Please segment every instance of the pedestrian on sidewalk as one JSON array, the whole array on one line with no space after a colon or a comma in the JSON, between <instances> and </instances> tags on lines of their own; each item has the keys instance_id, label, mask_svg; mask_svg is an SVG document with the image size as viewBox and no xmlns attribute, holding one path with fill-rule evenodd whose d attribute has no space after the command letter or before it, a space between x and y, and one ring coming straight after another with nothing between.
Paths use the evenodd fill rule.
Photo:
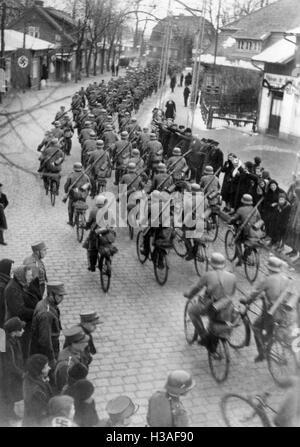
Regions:
<instances>
[{"instance_id":1,"label":"pedestrian on sidewalk","mask_svg":"<svg viewBox=\"0 0 300 447\"><path fill-rule=\"evenodd\" d=\"M111 66L112 77L113 76L115 76L115 66L114 61Z\"/></svg>"},{"instance_id":2,"label":"pedestrian on sidewalk","mask_svg":"<svg viewBox=\"0 0 300 447\"><path fill-rule=\"evenodd\" d=\"M119 76L119 63L118 63L115 68L115 72L117 77Z\"/></svg>"},{"instance_id":3,"label":"pedestrian on sidewalk","mask_svg":"<svg viewBox=\"0 0 300 447\"><path fill-rule=\"evenodd\" d=\"M190 93L190 90L188 86L185 86L183 93L184 99L184 107L187 107L187 104Z\"/></svg>"},{"instance_id":4,"label":"pedestrian on sidewalk","mask_svg":"<svg viewBox=\"0 0 300 447\"><path fill-rule=\"evenodd\" d=\"M172 93L174 93L175 85L176 87L177 78L175 74L173 75L172 75L171 79L170 86Z\"/></svg>"},{"instance_id":5,"label":"pedestrian on sidewalk","mask_svg":"<svg viewBox=\"0 0 300 447\"><path fill-rule=\"evenodd\" d=\"M2 191L3 184L1 182L0 185L0 244L3 245L7 245L6 241L5 243L3 234L4 230L7 230L7 224L6 217L4 211L8 205L9 203L7 197Z\"/></svg>"},{"instance_id":6,"label":"pedestrian on sidewalk","mask_svg":"<svg viewBox=\"0 0 300 447\"><path fill-rule=\"evenodd\" d=\"M180 87L184 86L183 85L184 75L182 71L180 78Z\"/></svg>"},{"instance_id":7,"label":"pedestrian on sidewalk","mask_svg":"<svg viewBox=\"0 0 300 447\"><path fill-rule=\"evenodd\" d=\"M176 105L174 101L170 99L166 102L165 108L166 108L165 114L165 118L167 119L169 118L174 120L176 115Z\"/></svg>"}]
</instances>

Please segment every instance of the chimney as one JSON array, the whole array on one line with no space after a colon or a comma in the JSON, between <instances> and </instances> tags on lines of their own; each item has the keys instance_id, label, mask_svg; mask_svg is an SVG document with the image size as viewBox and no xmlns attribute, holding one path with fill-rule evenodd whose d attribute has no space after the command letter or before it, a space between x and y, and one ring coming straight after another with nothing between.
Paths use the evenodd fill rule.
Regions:
<instances>
[{"instance_id":1,"label":"chimney","mask_svg":"<svg viewBox=\"0 0 300 447\"><path fill-rule=\"evenodd\" d=\"M40 0L35 0L35 3L34 1L35 6L43 7L44 5L44 1Z\"/></svg>"}]
</instances>

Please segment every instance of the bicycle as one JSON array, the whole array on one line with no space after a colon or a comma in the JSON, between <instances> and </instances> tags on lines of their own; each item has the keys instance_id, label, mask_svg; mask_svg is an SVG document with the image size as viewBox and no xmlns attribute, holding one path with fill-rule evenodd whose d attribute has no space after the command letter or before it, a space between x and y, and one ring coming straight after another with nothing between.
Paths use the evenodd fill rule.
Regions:
<instances>
[{"instance_id":1,"label":"bicycle","mask_svg":"<svg viewBox=\"0 0 300 447\"><path fill-rule=\"evenodd\" d=\"M210 216L204 221L204 227L208 243L209 242L215 242L218 236L219 228L219 216L216 212L212 212Z\"/></svg>"},{"instance_id":2,"label":"bicycle","mask_svg":"<svg viewBox=\"0 0 300 447\"><path fill-rule=\"evenodd\" d=\"M245 397L237 394L229 393L223 396L220 403L222 415L225 422L228 427L272 427L272 423L267 414L267 410L271 410L273 413L278 414L273 408L268 405L267 400L270 395L268 391L264 393L253 397L249 396Z\"/></svg>"},{"instance_id":3,"label":"bicycle","mask_svg":"<svg viewBox=\"0 0 300 447\"><path fill-rule=\"evenodd\" d=\"M136 241L136 245L137 255L139 260L142 265L149 259L153 262L154 272L155 277L157 282L162 286L165 284L168 278L169 264L168 266L167 255L168 253L166 248L156 245L154 240L154 236L150 236L149 246L150 248L148 253L144 251L144 239L147 230L140 230L137 235ZM155 247L152 250L151 247Z\"/></svg>"},{"instance_id":4,"label":"bicycle","mask_svg":"<svg viewBox=\"0 0 300 447\"><path fill-rule=\"evenodd\" d=\"M215 353L213 353L209 350L207 350L208 354L208 360L211 373L216 382L220 383L224 382L227 378L229 373L230 362L229 343L227 338L223 337L218 337L217 345ZM184 310L184 328L185 336L187 343L191 345L198 339L198 335L196 330L190 318L189 313L189 309L192 305L197 303L197 297L187 300ZM206 330L206 335L212 332L209 320L209 318L203 315L202 320L203 324ZM201 338L200 341L201 344Z\"/></svg>"},{"instance_id":5,"label":"bicycle","mask_svg":"<svg viewBox=\"0 0 300 447\"><path fill-rule=\"evenodd\" d=\"M294 373L298 365L297 359L291 347L291 339L288 338L285 332L287 328L283 327L279 322L275 321L271 315L268 316L269 321L265 321L265 328L263 331L263 335L257 334L260 338L263 348L263 352L268 364L268 369L275 383L280 386L285 382L286 378ZM239 325L233 329L233 336L229 342L230 346L236 349L241 349L246 346L250 346L251 332L257 333L257 330L249 317L248 313L249 311L258 317L259 314L250 309L250 305L246 305L244 313L240 313L241 317ZM272 332L269 336L267 336L272 324L273 326ZM240 332L235 333L235 330Z\"/></svg>"},{"instance_id":6,"label":"bicycle","mask_svg":"<svg viewBox=\"0 0 300 447\"><path fill-rule=\"evenodd\" d=\"M244 265L245 274L249 282L252 283L257 279L260 263L260 258L258 250L259 244L251 241L247 241L241 245L242 251L242 261ZM225 237L225 251L227 259L232 262L238 257L238 253L236 244L235 240L237 229L232 225L227 231Z\"/></svg>"},{"instance_id":7,"label":"bicycle","mask_svg":"<svg viewBox=\"0 0 300 447\"><path fill-rule=\"evenodd\" d=\"M208 259L206 250L206 246L204 242L197 240L193 243L197 245L197 250L195 250L194 259L194 265L196 272L198 276L202 276L208 269ZM178 256L182 258L186 256L187 252L185 230L177 227L173 229L173 243L172 247Z\"/></svg>"},{"instance_id":8,"label":"bicycle","mask_svg":"<svg viewBox=\"0 0 300 447\"><path fill-rule=\"evenodd\" d=\"M106 254L106 255L98 253L98 266L100 273L100 280L102 289L104 293L107 293L109 289L110 285L111 277L111 256Z\"/></svg>"},{"instance_id":9,"label":"bicycle","mask_svg":"<svg viewBox=\"0 0 300 447\"><path fill-rule=\"evenodd\" d=\"M50 193L50 201L52 206L55 206L56 197L58 194L58 184L59 180L55 174L48 173L44 174L43 175L44 185L46 193L47 196L49 191Z\"/></svg>"},{"instance_id":10,"label":"bicycle","mask_svg":"<svg viewBox=\"0 0 300 447\"><path fill-rule=\"evenodd\" d=\"M81 243L83 239L84 232L86 224L86 218L85 214L87 209L88 209L88 205L83 201L78 201L74 203L74 208L75 212L74 221L76 229L76 233L78 242Z\"/></svg>"}]
</instances>

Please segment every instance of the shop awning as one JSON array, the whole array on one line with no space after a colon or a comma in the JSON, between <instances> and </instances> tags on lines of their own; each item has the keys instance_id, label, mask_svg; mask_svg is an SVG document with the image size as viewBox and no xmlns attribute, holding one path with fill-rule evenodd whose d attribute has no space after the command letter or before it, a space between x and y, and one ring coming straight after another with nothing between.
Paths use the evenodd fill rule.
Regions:
<instances>
[{"instance_id":1,"label":"shop awning","mask_svg":"<svg viewBox=\"0 0 300 447\"><path fill-rule=\"evenodd\" d=\"M296 50L296 45L292 42L296 42L296 36L289 36L288 38L291 42L287 41L286 39L282 39L266 49L258 55L252 57L253 62L260 62L276 64L286 64L294 58Z\"/></svg>"},{"instance_id":2,"label":"shop awning","mask_svg":"<svg viewBox=\"0 0 300 447\"><path fill-rule=\"evenodd\" d=\"M14 51L20 48L23 48L23 44L24 34L21 32L9 29L4 30L5 53L6 52ZM33 50L35 51L39 50L43 50L55 48L55 45L50 42L30 36L30 35L26 34L25 41L25 48L29 50ZM1 44L1 37L0 39L0 46Z\"/></svg>"}]
</instances>

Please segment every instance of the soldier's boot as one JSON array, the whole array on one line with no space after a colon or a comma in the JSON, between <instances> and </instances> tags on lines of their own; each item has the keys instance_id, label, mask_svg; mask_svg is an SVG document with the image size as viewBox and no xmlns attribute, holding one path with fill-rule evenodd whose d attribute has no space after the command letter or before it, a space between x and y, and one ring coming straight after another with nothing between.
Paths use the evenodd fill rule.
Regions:
<instances>
[{"instance_id":1,"label":"soldier's boot","mask_svg":"<svg viewBox=\"0 0 300 447\"><path fill-rule=\"evenodd\" d=\"M92 272L95 272L96 268L97 260L97 251L93 250L88 250L88 270Z\"/></svg>"}]
</instances>

